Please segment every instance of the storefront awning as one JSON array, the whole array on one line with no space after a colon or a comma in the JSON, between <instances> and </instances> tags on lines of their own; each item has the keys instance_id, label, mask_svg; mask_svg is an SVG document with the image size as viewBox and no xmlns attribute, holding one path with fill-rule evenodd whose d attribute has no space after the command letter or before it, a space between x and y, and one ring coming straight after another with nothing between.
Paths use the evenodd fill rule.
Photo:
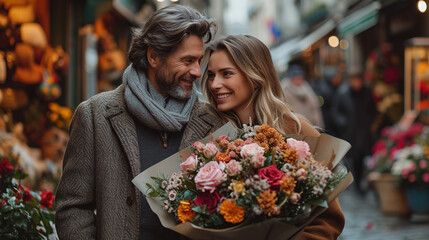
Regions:
<instances>
[{"instance_id":1,"label":"storefront awning","mask_svg":"<svg viewBox=\"0 0 429 240\"><path fill-rule=\"evenodd\" d=\"M376 1L360 9L345 17L339 22L337 30L339 35L344 37L348 35L356 35L369 28L375 25L378 21L378 12L381 6L379 2Z\"/></svg>"},{"instance_id":2,"label":"storefront awning","mask_svg":"<svg viewBox=\"0 0 429 240\"><path fill-rule=\"evenodd\" d=\"M334 19L330 19L325 22L319 27L313 31L306 35L294 38L287 41L275 47L271 48L270 53L271 51L272 58L276 68L280 71L285 70L287 64L291 59L296 54L300 53L325 36L335 29L336 25Z\"/></svg>"}]
</instances>

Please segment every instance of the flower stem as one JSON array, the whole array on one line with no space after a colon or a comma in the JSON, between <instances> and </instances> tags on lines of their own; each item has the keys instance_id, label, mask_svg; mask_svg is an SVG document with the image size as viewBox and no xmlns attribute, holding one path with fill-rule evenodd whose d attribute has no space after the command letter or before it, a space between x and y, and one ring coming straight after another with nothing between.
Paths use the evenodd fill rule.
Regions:
<instances>
[{"instance_id":1,"label":"flower stem","mask_svg":"<svg viewBox=\"0 0 429 240\"><path fill-rule=\"evenodd\" d=\"M287 202L288 198L287 195L284 199L278 206L280 208Z\"/></svg>"}]
</instances>

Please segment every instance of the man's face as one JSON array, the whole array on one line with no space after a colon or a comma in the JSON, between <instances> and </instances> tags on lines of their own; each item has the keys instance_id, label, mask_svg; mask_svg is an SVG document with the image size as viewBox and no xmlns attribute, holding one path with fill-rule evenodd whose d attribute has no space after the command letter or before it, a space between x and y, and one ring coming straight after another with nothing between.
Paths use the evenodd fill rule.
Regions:
<instances>
[{"instance_id":1,"label":"man's face","mask_svg":"<svg viewBox=\"0 0 429 240\"><path fill-rule=\"evenodd\" d=\"M350 78L349 83L350 85L353 90L358 91L362 89L363 87L363 79L357 76L355 76Z\"/></svg>"},{"instance_id":2,"label":"man's face","mask_svg":"<svg viewBox=\"0 0 429 240\"><path fill-rule=\"evenodd\" d=\"M160 66L155 69L155 77L161 94L171 96L178 99L186 99L190 97L192 92L193 83L197 78L201 77L202 71L201 73L200 62L203 56L203 43L202 39L195 35L191 35L183 40L176 50L165 59Z\"/></svg>"}]
</instances>

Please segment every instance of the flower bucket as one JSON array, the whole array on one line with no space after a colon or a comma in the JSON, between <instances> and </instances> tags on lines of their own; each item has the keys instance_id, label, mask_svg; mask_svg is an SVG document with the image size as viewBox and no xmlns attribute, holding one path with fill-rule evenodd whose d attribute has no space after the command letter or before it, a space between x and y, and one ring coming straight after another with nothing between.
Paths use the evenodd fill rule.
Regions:
<instances>
[{"instance_id":1,"label":"flower bucket","mask_svg":"<svg viewBox=\"0 0 429 240\"><path fill-rule=\"evenodd\" d=\"M406 195L403 189L399 188L396 183L395 179L393 175L388 173L381 174L374 172L370 174L369 179L373 185L377 194L379 200L379 204L382 212L387 215L391 215L408 216L410 213L410 211L407 200Z\"/></svg>"},{"instance_id":2,"label":"flower bucket","mask_svg":"<svg viewBox=\"0 0 429 240\"><path fill-rule=\"evenodd\" d=\"M429 189L417 188L413 188L411 187L406 189L406 192L410 208L413 213L422 214L429 214Z\"/></svg>"}]
</instances>

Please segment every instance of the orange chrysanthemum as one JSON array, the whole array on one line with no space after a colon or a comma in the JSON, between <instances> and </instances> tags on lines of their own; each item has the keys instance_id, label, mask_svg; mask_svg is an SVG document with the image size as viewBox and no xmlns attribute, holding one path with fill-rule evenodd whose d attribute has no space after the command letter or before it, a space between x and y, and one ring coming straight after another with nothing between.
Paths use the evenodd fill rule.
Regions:
<instances>
[{"instance_id":1,"label":"orange chrysanthemum","mask_svg":"<svg viewBox=\"0 0 429 240\"><path fill-rule=\"evenodd\" d=\"M284 161L292 165L295 165L298 159L298 154L296 150L294 149L284 149L286 150L282 150L283 158Z\"/></svg>"},{"instance_id":2,"label":"orange chrysanthemum","mask_svg":"<svg viewBox=\"0 0 429 240\"><path fill-rule=\"evenodd\" d=\"M271 148L277 147L284 143L284 138L278 131L273 128L269 127L267 124L263 124L257 129L256 133L257 133L254 138L257 143L262 146L263 142L264 143L270 148Z\"/></svg>"},{"instance_id":3,"label":"orange chrysanthemum","mask_svg":"<svg viewBox=\"0 0 429 240\"><path fill-rule=\"evenodd\" d=\"M191 205L191 200L185 200L181 201L177 210L178 217L181 222L184 223L194 218L196 214L196 212L192 210Z\"/></svg>"},{"instance_id":4,"label":"orange chrysanthemum","mask_svg":"<svg viewBox=\"0 0 429 240\"><path fill-rule=\"evenodd\" d=\"M244 207L238 206L236 204L236 200L230 200L228 199L223 201L220 207L220 214L224 216L225 221L235 224L240 222L244 220L244 215L245 211Z\"/></svg>"},{"instance_id":5,"label":"orange chrysanthemum","mask_svg":"<svg viewBox=\"0 0 429 240\"><path fill-rule=\"evenodd\" d=\"M219 162L229 162L231 160L231 156L230 158L229 153L217 153L215 157L215 160Z\"/></svg>"},{"instance_id":6,"label":"orange chrysanthemum","mask_svg":"<svg viewBox=\"0 0 429 240\"><path fill-rule=\"evenodd\" d=\"M266 215L271 216L276 210L276 204L277 200L276 193L272 191L268 190L266 190L266 191L260 194L257 198L259 205L263 211Z\"/></svg>"},{"instance_id":7,"label":"orange chrysanthemum","mask_svg":"<svg viewBox=\"0 0 429 240\"><path fill-rule=\"evenodd\" d=\"M280 191L283 191L286 195L290 195L292 194L294 189L296 185L296 183L295 179L291 176L285 176L279 181L280 187Z\"/></svg>"},{"instance_id":8,"label":"orange chrysanthemum","mask_svg":"<svg viewBox=\"0 0 429 240\"><path fill-rule=\"evenodd\" d=\"M239 138L237 138L234 142L235 145L238 146L243 146L244 144L244 140Z\"/></svg>"}]
</instances>

